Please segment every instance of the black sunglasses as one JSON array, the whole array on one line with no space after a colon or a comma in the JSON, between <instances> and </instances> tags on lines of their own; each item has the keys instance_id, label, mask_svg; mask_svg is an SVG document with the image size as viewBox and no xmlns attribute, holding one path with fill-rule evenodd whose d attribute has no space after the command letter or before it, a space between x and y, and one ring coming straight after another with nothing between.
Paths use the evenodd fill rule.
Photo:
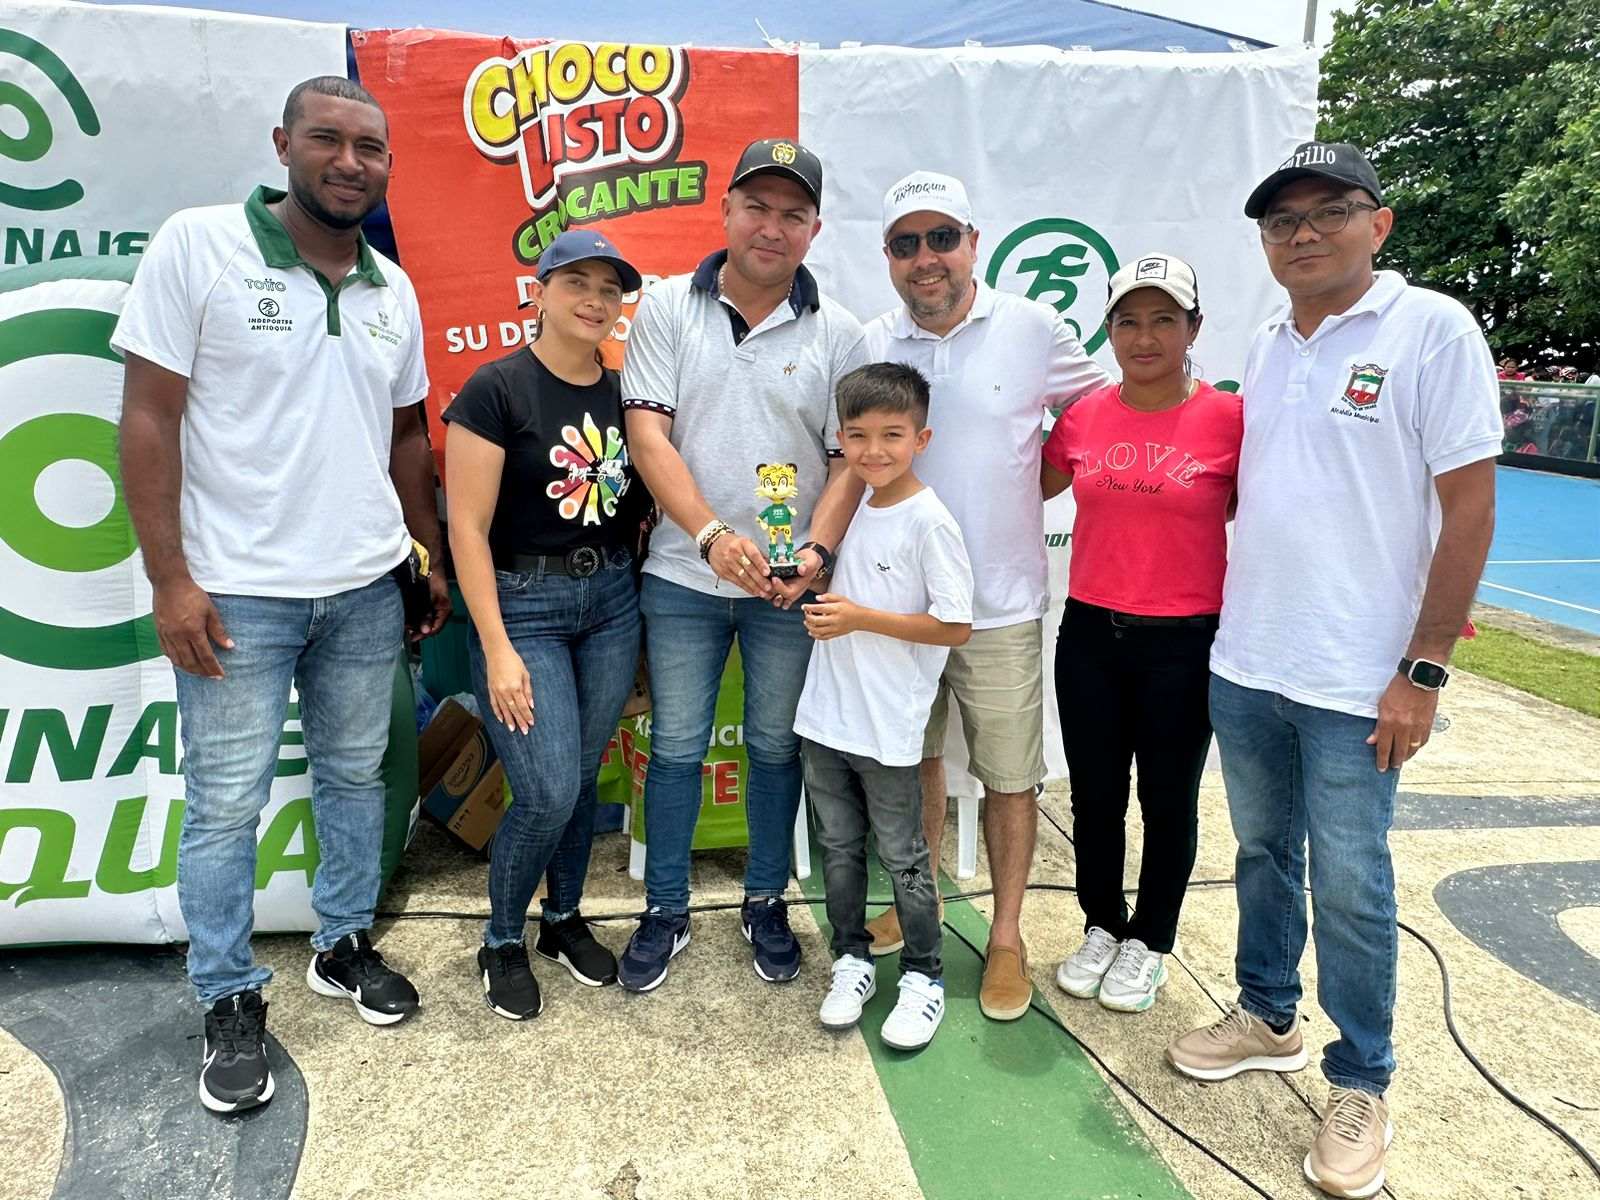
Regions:
<instances>
[{"instance_id":1,"label":"black sunglasses","mask_svg":"<svg viewBox=\"0 0 1600 1200\"><path fill-rule=\"evenodd\" d=\"M913 258L918 252L921 242L925 239L930 250L938 254L948 253L958 247L965 231L952 226L940 226L924 233L905 233L889 238L886 244L891 255L896 259L905 260Z\"/></svg>"}]
</instances>

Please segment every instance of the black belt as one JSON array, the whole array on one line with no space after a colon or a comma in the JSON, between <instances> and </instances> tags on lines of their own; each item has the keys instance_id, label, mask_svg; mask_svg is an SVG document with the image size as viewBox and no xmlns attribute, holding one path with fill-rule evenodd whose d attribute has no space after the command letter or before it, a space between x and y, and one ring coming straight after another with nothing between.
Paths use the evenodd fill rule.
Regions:
<instances>
[{"instance_id":1,"label":"black belt","mask_svg":"<svg viewBox=\"0 0 1600 1200\"><path fill-rule=\"evenodd\" d=\"M560 574L575 578L586 578L598 572L620 552L615 548L581 546L559 555L523 554L505 556L496 560L495 565L498 569L514 572Z\"/></svg>"},{"instance_id":2,"label":"black belt","mask_svg":"<svg viewBox=\"0 0 1600 1200\"><path fill-rule=\"evenodd\" d=\"M1120 612L1070 599L1068 603L1090 613L1107 617L1112 625L1118 627L1152 627L1217 629L1220 615L1215 613L1183 616L1150 616Z\"/></svg>"}]
</instances>

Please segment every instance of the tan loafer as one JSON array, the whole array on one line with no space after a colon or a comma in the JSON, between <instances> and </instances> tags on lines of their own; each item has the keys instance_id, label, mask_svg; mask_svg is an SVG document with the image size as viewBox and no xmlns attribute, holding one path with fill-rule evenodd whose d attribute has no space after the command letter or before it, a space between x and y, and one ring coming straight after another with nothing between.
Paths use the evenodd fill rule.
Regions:
<instances>
[{"instance_id":1,"label":"tan loafer","mask_svg":"<svg viewBox=\"0 0 1600 1200\"><path fill-rule=\"evenodd\" d=\"M990 947L986 963L980 993L980 1008L984 1015L994 1020L1006 1021L1019 1019L1028 1011L1033 995L1032 983L1027 973L1025 959L1015 950L1008 947Z\"/></svg>"}]
</instances>

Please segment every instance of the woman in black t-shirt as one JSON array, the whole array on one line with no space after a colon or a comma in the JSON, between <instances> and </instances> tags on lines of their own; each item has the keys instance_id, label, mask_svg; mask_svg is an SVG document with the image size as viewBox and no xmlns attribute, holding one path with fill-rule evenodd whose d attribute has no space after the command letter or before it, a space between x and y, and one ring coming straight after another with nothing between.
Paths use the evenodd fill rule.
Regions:
<instances>
[{"instance_id":1,"label":"woman in black t-shirt","mask_svg":"<svg viewBox=\"0 0 1600 1200\"><path fill-rule=\"evenodd\" d=\"M469 644L475 691L514 797L495 836L489 882L491 915L477 959L489 1007L516 1020L537 1015L542 1003L529 964L524 931L529 905L541 875L549 876L536 950L593 987L616 981L616 959L593 938L579 911L592 838L598 769L635 675L641 630L632 557L651 502L626 453L618 375L599 364L598 348L615 330L624 293L640 289L641 277L608 240L588 229L561 234L540 256L533 299L542 311L541 332L532 345L478 368L445 412L450 542L458 580L473 620Z\"/></svg>"}]
</instances>

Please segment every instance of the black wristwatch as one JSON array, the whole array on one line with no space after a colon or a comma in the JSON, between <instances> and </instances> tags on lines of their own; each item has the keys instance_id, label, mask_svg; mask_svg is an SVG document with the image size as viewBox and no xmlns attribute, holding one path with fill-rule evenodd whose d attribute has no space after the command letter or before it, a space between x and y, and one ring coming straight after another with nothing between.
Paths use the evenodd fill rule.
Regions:
<instances>
[{"instance_id":1,"label":"black wristwatch","mask_svg":"<svg viewBox=\"0 0 1600 1200\"><path fill-rule=\"evenodd\" d=\"M816 541L809 541L799 547L799 551L810 550L817 554L822 563L817 573L818 576L827 575L832 572L835 562L835 555L825 547Z\"/></svg>"},{"instance_id":2,"label":"black wristwatch","mask_svg":"<svg viewBox=\"0 0 1600 1200\"><path fill-rule=\"evenodd\" d=\"M1425 690L1437 691L1443 688L1448 681L1449 674L1443 665L1424 659L1401 658L1397 670L1408 679L1413 685Z\"/></svg>"}]
</instances>

